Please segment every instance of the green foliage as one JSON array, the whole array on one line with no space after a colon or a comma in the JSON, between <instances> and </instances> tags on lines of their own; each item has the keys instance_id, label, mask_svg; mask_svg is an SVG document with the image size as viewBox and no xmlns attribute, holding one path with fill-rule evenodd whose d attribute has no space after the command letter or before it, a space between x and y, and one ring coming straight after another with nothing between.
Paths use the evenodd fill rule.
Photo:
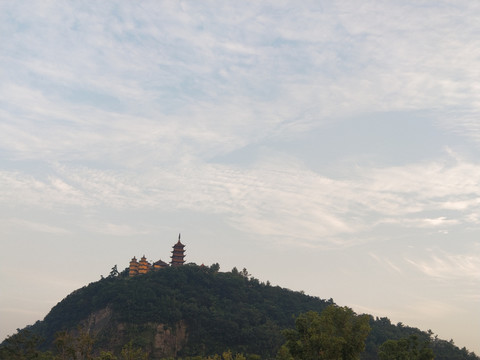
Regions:
<instances>
[{"instance_id":1,"label":"green foliage","mask_svg":"<svg viewBox=\"0 0 480 360\"><path fill-rule=\"evenodd\" d=\"M137 346L148 349L153 340L153 331L144 325L149 323L162 324L172 332L181 320L188 327L188 342L179 349L178 356L189 356L221 353L228 348L237 353L256 354L263 356L274 356L284 340L280 330L294 326L294 316L309 310L322 311L328 303L320 299L277 287L267 285L250 276L246 270L225 273L219 272L219 265L215 264L210 267L191 265L173 268L171 267L132 278L119 276L105 278L75 291L54 307L43 321L35 325L35 331L47 339L46 346L53 343L55 333L62 329L73 329L93 313L106 308L111 309L112 317L111 322L125 324L125 336ZM111 339L117 337L115 326L103 329L97 336L96 349L109 349ZM118 357L120 344L116 344Z\"/></svg>"},{"instance_id":2,"label":"green foliage","mask_svg":"<svg viewBox=\"0 0 480 360\"><path fill-rule=\"evenodd\" d=\"M220 269L220 265L217 263L215 263L210 266L210 271L213 273L218 273Z\"/></svg>"},{"instance_id":3,"label":"green foliage","mask_svg":"<svg viewBox=\"0 0 480 360\"><path fill-rule=\"evenodd\" d=\"M397 340L388 340L379 347L379 358L382 360L432 360L435 358L429 342L424 342L420 344L416 335L411 335L410 337Z\"/></svg>"},{"instance_id":4,"label":"green foliage","mask_svg":"<svg viewBox=\"0 0 480 360\"><path fill-rule=\"evenodd\" d=\"M78 328L75 335L67 331L62 331L57 333L54 342L57 354L56 359L61 360L68 360L72 359L79 360L91 360L94 358L93 353L94 338L90 335L86 329Z\"/></svg>"},{"instance_id":5,"label":"green foliage","mask_svg":"<svg viewBox=\"0 0 480 360\"><path fill-rule=\"evenodd\" d=\"M117 358L114 354L109 351L101 351L99 356L94 359L97 360L117 360Z\"/></svg>"},{"instance_id":6,"label":"green foliage","mask_svg":"<svg viewBox=\"0 0 480 360\"><path fill-rule=\"evenodd\" d=\"M349 307L339 307L335 305L329 305L321 314L311 311L301 315L296 320L296 330L287 330L283 332L287 341L285 345L294 359L310 360L325 359L333 359L346 360L357 359L364 348L364 342L370 330L368 316L358 316ZM283 352L282 357L287 356Z\"/></svg>"},{"instance_id":7,"label":"green foliage","mask_svg":"<svg viewBox=\"0 0 480 360\"><path fill-rule=\"evenodd\" d=\"M111 270L110 274L109 275L110 278L113 278L119 276L120 273L118 272L117 265L114 265Z\"/></svg>"},{"instance_id":8,"label":"green foliage","mask_svg":"<svg viewBox=\"0 0 480 360\"><path fill-rule=\"evenodd\" d=\"M235 268L230 272L219 272L220 266L215 264L211 266L186 265L174 268L170 267L143 275L129 278L127 269L117 276L113 266L111 275L74 291L52 309L45 319L7 339L0 346L0 360L53 359L52 351L56 356L55 360L72 358L81 354L97 360L121 360L123 346L130 343L133 349L149 352L153 360L161 355L152 353L152 346L158 326L164 326L165 331L175 334L178 324L183 324L187 332L186 342L178 345L175 355L186 360L202 360L213 354L223 354L229 348L233 354L243 354L249 360L277 357L282 360L293 360L287 347L281 347L285 340L281 330L295 328L295 318L309 311L320 313L329 305L334 305L333 299L324 300L261 282L250 275L246 269L239 271ZM362 360L378 359L379 346L387 340L397 340L417 334L420 344L432 336L417 329L392 324L387 318L376 319L367 317L372 329L366 341L366 348L361 356ZM436 360L479 360L478 356L463 349L458 349L453 343L434 338L431 342ZM342 346L341 336L333 331L333 327L323 320L319 326L330 330L337 347ZM331 318L340 323L346 319L332 311ZM98 314L107 309L109 314L101 324ZM86 333L82 341L78 327L82 323ZM86 335L95 333L95 342ZM97 326L94 332L90 326Z\"/></svg>"},{"instance_id":9,"label":"green foliage","mask_svg":"<svg viewBox=\"0 0 480 360\"><path fill-rule=\"evenodd\" d=\"M277 354L276 359L279 360L294 360L294 359L289 350L288 348L285 344L281 346Z\"/></svg>"},{"instance_id":10,"label":"green foliage","mask_svg":"<svg viewBox=\"0 0 480 360\"><path fill-rule=\"evenodd\" d=\"M38 346L41 340L39 336L27 328L27 329L18 332L17 334L7 337L0 347L0 360L19 360L42 359L47 359L51 358L51 353L43 353L38 350Z\"/></svg>"},{"instance_id":11,"label":"green foliage","mask_svg":"<svg viewBox=\"0 0 480 360\"><path fill-rule=\"evenodd\" d=\"M147 360L148 358L148 353L145 352L141 349L133 346L132 342L129 342L128 344L124 346L121 352L121 355L120 359L123 360Z\"/></svg>"},{"instance_id":12,"label":"green foliage","mask_svg":"<svg viewBox=\"0 0 480 360\"><path fill-rule=\"evenodd\" d=\"M470 352L464 347L460 349L454 344L453 340L448 341L439 339L435 335L435 337L432 341L432 346L436 360L478 360L479 358L474 352Z\"/></svg>"},{"instance_id":13,"label":"green foliage","mask_svg":"<svg viewBox=\"0 0 480 360\"><path fill-rule=\"evenodd\" d=\"M220 357L217 355L214 356L213 359L218 358L222 360L246 360L245 356L243 354L237 353L234 356L231 351L232 350L228 350L224 352L223 353L221 357ZM208 359L211 357L207 358Z\"/></svg>"}]
</instances>

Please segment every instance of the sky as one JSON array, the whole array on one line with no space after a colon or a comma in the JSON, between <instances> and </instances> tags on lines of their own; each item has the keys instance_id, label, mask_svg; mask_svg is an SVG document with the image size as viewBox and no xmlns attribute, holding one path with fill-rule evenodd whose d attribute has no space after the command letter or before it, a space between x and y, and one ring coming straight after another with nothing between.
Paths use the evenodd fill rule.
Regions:
<instances>
[{"instance_id":1,"label":"sky","mask_svg":"<svg viewBox=\"0 0 480 360\"><path fill-rule=\"evenodd\" d=\"M42 318L71 291L107 276L114 265L124 270L132 257L169 261L173 245L181 232L188 262L207 265L219 262L221 271L246 268L258 280L334 301L339 305L425 330L480 355L480 3L473 1L100 1L0 1L0 339Z\"/></svg>"}]
</instances>

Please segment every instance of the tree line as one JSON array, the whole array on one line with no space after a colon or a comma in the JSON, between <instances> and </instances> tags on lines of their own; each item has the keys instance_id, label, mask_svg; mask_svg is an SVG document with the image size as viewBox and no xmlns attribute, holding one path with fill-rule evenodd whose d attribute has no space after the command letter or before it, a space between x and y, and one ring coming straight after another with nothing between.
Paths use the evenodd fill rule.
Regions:
<instances>
[{"instance_id":1,"label":"tree line","mask_svg":"<svg viewBox=\"0 0 480 360\"><path fill-rule=\"evenodd\" d=\"M424 332L401 324L393 325L388 318L374 318L369 315L357 315L349 308L337 306L332 299L325 300L262 282L252 276L246 269L220 273L218 263L208 267L191 264L175 268L168 268L129 279L127 271L118 272L116 265L108 276L75 291L57 304L44 319L4 341L0 347L0 359L59 359L59 355L81 358L81 354L90 354L88 359L121 359L137 350L138 356L169 357L200 360L230 351L235 356L244 356L247 360L270 359L351 359L359 357L363 360L390 359L427 360L432 349L436 360L480 360L475 354L456 347L453 343L438 339L430 332ZM184 323L188 331L188 339L169 354L162 355L153 351L154 329L161 325L173 333L179 323ZM88 328L85 320L103 309L110 309L111 317L102 329ZM87 327L79 330L78 325Z\"/></svg>"},{"instance_id":2,"label":"tree line","mask_svg":"<svg viewBox=\"0 0 480 360\"><path fill-rule=\"evenodd\" d=\"M294 329L287 329L282 332L286 340L280 348L276 356L276 360L358 360L365 347L365 341L370 331L369 315L356 315L351 308L334 305L330 305L321 313L310 311L299 316L296 320ZM17 336L8 337L0 348L0 359L11 360L148 360L150 354L146 351L135 346L130 342L124 345L117 357L112 350L97 350L95 355L94 348L95 338L84 329L78 329L75 335L67 331L58 332L54 340L55 350L43 352L37 349L40 338L30 331L23 331ZM380 346L379 355L380 360L434 360L433 351L428 342L419 343L417 336L413 335L408 338L397 340L388 340ZM234 355L228 349L220 355L216 354L206 357L198 356L186 358L192 360L261 360L260 356L247 357L239 352Z\"/></svg>"}]
</instances>

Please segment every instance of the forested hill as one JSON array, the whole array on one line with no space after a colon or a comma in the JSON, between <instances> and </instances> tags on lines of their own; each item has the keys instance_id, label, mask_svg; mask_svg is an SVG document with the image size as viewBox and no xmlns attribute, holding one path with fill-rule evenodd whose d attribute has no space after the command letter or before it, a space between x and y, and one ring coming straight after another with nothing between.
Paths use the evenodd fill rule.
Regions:
<instances>
[{"instance_id":1,"label":"forested hill","mask_svg":"<svg viewBox=\"0 0 480 360\"><path fill-rule=\"evenodd\" d=\"M93 334L95 340L94 347L118 353L122 347L129 343L150 353L152 358L203 356L222 353L227 350L237 353L265 358L274 358L284 341L282 330L295 327L295 317L310 310L321 312L334 300L324 300L261 282L244 271L219 272L218 264L207 267L190 264L184 266L167 268L131 278L127 277L127 272L112 275L75 291L55 306L43 320L28 328L32 333L40 335L44 339L43 350L54 349L59 343L59 332L73 336L83 333ZM415 334L422 341L430 340L436 359L480 359L465 349L458 349L453 343L437 339L431 334L399 324L394 326L387 318L370 318L371 331L366 341L366 349L362 355L362 359L377 359L377 348L387 340L405 338Z\"/></svg>"}]
</instances>

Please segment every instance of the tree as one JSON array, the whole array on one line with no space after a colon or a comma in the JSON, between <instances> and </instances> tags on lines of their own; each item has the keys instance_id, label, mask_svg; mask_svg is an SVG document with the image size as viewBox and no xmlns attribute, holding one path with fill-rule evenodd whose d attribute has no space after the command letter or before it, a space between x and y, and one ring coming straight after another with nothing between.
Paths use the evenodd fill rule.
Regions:
<instances>
[{"instance_id":1,"label":"tree","mask_svg":"<svg viewBox=\"0 0 480 360\"><path fill-rule=\"evenodd\" d=\"M36 349L40 341L40 337L28 329L21 331L17 328L17 333L6 338L0 345L0 359L17 360L46 359L52 356L48 353L43 353Z\"/></svg>"},{"instance_id":2,"label":"tree","mask_svg":"<svg viewBox=\"0 0 480 360\"><path fill-rule=\"evenodd\" d=\"M429 340L420 345L418 341L418 337L415 335L411 335L410 337L397 340L388 340L379 347L378 355L381 360L433 360L434 356L433 351L430 347Z\"/></svg>"},{"instance_id":3,"label":"tree","mask_svg":"<svg viewBox=\"0 0 480 360\"><path fill-rule=\"evenodd\" d=\"M133 342L130 342L124 346L121 352L121 358L119 359L126 360L147 360L148 358L148 353L144 352L142 349L134 347L132 343Z\"/></svg>"},{"instance_id":4,"label":"tree","mask_svg":"<svg viewBox=\"0 0 480 360\"><path fill-rule=\"evenodd\" d=\"M93 359L93 346L95 339L89 334L88 330L78 327L76 335L72 335L72 332L64 331L58 332L54 341L57 351L57 359L62 360L68 360L72 359L81 360L89 360Z\"/></svg>"},{"instance_id":5,"label":"tree","mask_svg":"<svg viewBox=\"0 0 480 360\"><path fill-rule=\"evenodd\" d=\"M243 268L243 269L240 273L241 276L247 279L252 275L250 274L249 274L246 268Z\"/></svg>"},{"instance_id":6,"label":"tree","mask_svg":"<svg viewBox=\"0 0 480 360\"><path fill-rule=\"evenodd\" d=\"M117 267L117 265L114 265L111 270L110 275L109 273L109 278L113 278L118 276L119 274Z\"/></svg>"},{"instance_id":7,"label":"tree","mask_svg":"<svg viewBox=\"0 0 480 360\"><path fill-rule=\"evenodd\" d=\"M368 315L356 315L353 310L347 307L339 307L335 305L329 305L321 314L311 311L301 315L295 320L296 329L292 329L284 331L284 335L287 341L285 345L294 359L309 360L320 360L324 359L333 360L347 360L358 359L360 354L365 349L365 340L370 330Z\"/></svg>"},{"instance_id":8,"label":"tree","mask_svg":"<svg viewBox=\"0 0 480 360\"><path fill-rule=\"evenodd\" d=\"M74 340L72 336L66 331L57 332L54 342L58 355L58 360L66 360L75 355L75 349L73 344Z\"/></svg>"},{"instance_id":9,"label":"tree","mask_svg":"<svg viewBox=\"0 0 480 360\"><path fill-rule=\"evenodd\" d=\"M117 360L117 358L112 352L106 351L108 352L102 351L101 352L99 356L94 359L97 360Z\"/></svg>"},{"instance_id":10,"label":"tree","mask_svg":"<svg viewBox=\"0 0 480 360\"><path fill-rule=\"evenodd\" d=\"M210 266L210 271L215 274L219 272L220 268L220 265L217 263L215 263Z\"/></svg>"},{"instance_id":11,"label":"tree","mask_svg":"<svg viewBox=\"0 0 480 360\"><path fill-rule=\"evenodd\" d=\"M78 354L77 358L80 360L91 360L93 357L92 352L93 354L93 347L95 340L89 333L86 329L82 329L78 328L79 332L78 336L76 340L77 354Z\"/></svg>"},{"instance_id":12,"label":"tree","mask_svg":"<svg viewBox=\"0 0 480 360\"><path fill-rule=\"evenodd\" d=\"M287 346L285 345L286 344L282 345L277 353L276 359L279 360L293 360L293 358Z\"/></svg>"}]
</instances>

